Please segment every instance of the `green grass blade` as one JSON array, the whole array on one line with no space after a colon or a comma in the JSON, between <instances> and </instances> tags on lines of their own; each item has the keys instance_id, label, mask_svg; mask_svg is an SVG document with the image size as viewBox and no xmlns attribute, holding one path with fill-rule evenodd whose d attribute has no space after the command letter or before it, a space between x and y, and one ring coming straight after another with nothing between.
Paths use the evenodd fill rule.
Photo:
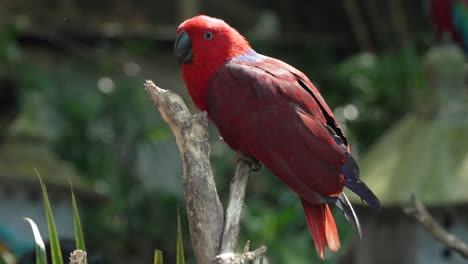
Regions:
<instances>
[{"instance_id":1,"label":"green grass blade","mask_svg":"<svg viewBox=\"0 0 468 264\"><path fill-rule=\"evenodd\" d=\"M16 264L17 262L16 258L15 257L5 246L0 244L0 264Z\"/></svg>"},{"instance_id":2,"label":"green grass blade","mask_svg":"<svg viewBox=\"0 0 468 264\"><path fill-rule=\"evenodd\" d=\"M36 264L47 264L47 260L46 255L45 246L38 228L34 221L29 218L24 218L31 226L33 233L35 241L36 247Z\"/></svg>"},{"instance_id":3,"label":"green grass blade","mask_svg":"<svg viewBox=\"0 0 468 264\"><path fill-rule=\"evenodd\" d=\"M73 211L74 227L75 237L76 249L80 249L81 250L86 251L85 243L80 219L76 200L72 183L70 178L69 177L69 181L71 189L71 195Z\"/></svg>"},{"instance_id":4,"label":"green grass blade","mask_svg":"<svg viewBox=\"0 0 468 264\"><path fill-rule=\"evenodd\" d=\"M39 179L42 191L45 209L48 227L49 233L50 245L52 264L63 264L63 259L61 251L60 244L58 236L52 211L48 197L46 187L42 181L41 177L37 169L34 169Z\"/></svg>"},{"instance_id":5,"label":"green grass blade","mask_svg":"<svg viewBox=\"0 0 468 264\"><path fill-rule=\"evenodd\" d=\"M154 253L154 264L163 264L163 255L162 251L156 249Z\"/></svg>"},{"instance_id":6,"label":"green grass blade","mask_svg":"<svg viewBox=\"0 0 468 264\"><path fill-rule=\"evenodd\" d=\"M176 252L177 250L176 263L179 264L185 264L185 259L184 255L183 242L181 227L181 224L179 210L177 212L177 239Z\"/></svg>"}]
</instances>

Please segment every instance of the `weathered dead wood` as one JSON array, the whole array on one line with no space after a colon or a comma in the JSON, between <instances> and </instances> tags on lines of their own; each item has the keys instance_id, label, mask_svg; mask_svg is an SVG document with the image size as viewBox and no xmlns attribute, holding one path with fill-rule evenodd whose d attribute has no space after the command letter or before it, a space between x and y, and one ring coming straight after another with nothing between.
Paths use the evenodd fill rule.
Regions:
<instances>
[{"instance_id":1,"label":"weathered dead wood","mask_svg":"<svg viewBox=\"0 0 468 264\"><path fill-rule=\"evenodd\" d=\"M434 219L423 204L418 200L414 194L412 196L412 204L404 209L404 212L417 220L421 226L425 228L434 238L440 241L448 247L456 251L460 254L465 258L468 258L468 244L467 244L452 234L447 231L439 224Z\"/></svg>"},{"instance_id":2,"label":"weathered dead wood","mask_svg":"<svg viewBox=\"0 0 468 264\"><path fill-rule=\"evenodd\" d=\"M87 255L86 251L80 250L76 250L71 253L70 254L70 260L69 264L86 264L87 262Z\"/></svg>"},{"instance_id":3,"label":"weathered dead wood","mask_svg":"<svg viewBox=\"0 0 468 264\"><path fill-rule=\"evenodd\" d=\"M395 35L397 38L400 48L404 48L409 43L410 39L410 35L407 22L406 16L404 11L405 9L403 3L405 3L400 0L391 0L387 2L390 15L390 21L394 29Z\"/></svg>"},{"instance_id":4,"label":"weathered dead wood","mask_svg":"<svg viewBox=\"0 0 468 264\"><path fill-rule=\"evenodd\" d=\"M251 171L249 164L241 160L238 164L234 178L231 182L230 189L230 194L228 206L226 211L226 215L222 239L222 243L220 249L220 254L231 252L234 252L237 247L237 244L240 227L240 219L244 202L245 192L249 175Z\"/></svg>"},{"instance_id":5,"label":"weathered dead wood","mask_svg":"<svg viewBox=\"0 0 468 264\"><path fill-rule=\"evenodd\" d=\"M177 144L180 151L184 170L183 181L186 204L189 222L190 235L197 262L201 264L212 263L223 264L246 263L264 255L266 251L265 245L251 252L248 251L249 241L246 246L243 254L234 253L237 246L242 208L244 203L245 191L250 171L250 164L241 159L238 164L235 175L231 183L229 202L225 219L223 219L223 209L218 196L209 160L210 147L209 147L207 127L208 123L206 113L192 115L181 98L175 93L159 88L151 81L147 81L144 86L156 104L163 118L170 126L176 138Z\"/></svg>"},{"instance_id":6,"label":"weathered dead wood","mask_svg":"<svg viewBox=\"0 0 468 264\"><path fill-rule=\"evenodd\" d=\"M371 51L374 49L365 23L360 12L359 6L356 0L343 0L344 7L350 20L352 29L355 37L361 49L365 51Z\"/></svg>"},{"instance_id":7,"label":"weathered dead wood","mask_svg":"<svg viewBox=\"0 0 468 264\"><path fill-rule=\"evenodd\" d=\"M223 227L223 209L217 193L209 159L210 146L209 146L207 129L208 123L206 113L201 113L192 115L180 96L170 91L159 88L150 81L145 82L146 89L156 104L164 120L168 123L176 138L176 141L180 152L183 165L183 180L184 192L189 223L190 237L198 264L211 263L218 253Z\"/></svg>"},{"instance_id":8,"label":"weathered dead wood","mask_svg":"<svg viewBox=\"0 0 468 264\"><path fill-rule=\"evenodd\" d=\"M244 248L244 252L241 254L229 252L218 255L213 263L214 264L243 264L263 257L267 250L266 246L262 246L259 248L251 252L249 251L250 241L246 241L248 242Z\"/></svg>"}]
</instances>

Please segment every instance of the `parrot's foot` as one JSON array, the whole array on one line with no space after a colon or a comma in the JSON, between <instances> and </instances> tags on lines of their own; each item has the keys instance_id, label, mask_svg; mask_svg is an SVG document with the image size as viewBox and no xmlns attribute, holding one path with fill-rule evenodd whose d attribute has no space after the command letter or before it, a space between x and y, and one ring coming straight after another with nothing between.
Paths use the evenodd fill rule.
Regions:
<instances>
[{"instance_id":1,"label":"parrot's foot","mask_svg":"<svg viewBox=\"0 0 468 264\"><path fill-rule=\"evenodd\" d=\"M237 152L233 160L234 165L237 166L238 163L242 160L243 160L249 164L250 165L250 169L255 172L260 170L262 166L258 160L251 156L241 152Z\"/></svg>"}]
</instances>

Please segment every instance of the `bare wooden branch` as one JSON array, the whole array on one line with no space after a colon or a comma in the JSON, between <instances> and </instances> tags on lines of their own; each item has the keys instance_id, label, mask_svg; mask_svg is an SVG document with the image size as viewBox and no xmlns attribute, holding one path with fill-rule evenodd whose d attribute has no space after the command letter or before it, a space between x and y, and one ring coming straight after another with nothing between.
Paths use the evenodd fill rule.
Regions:
<instances>
[{"instance_id":1,"label":"bare wooden branch","mask_svg":"<svg viewBox=\"0 0 468 264\"><path fill-rule=\"evenodd\" d=\"M70 254L70 264L86 264L87 262L87 255L86 251L80 250L76 250L71 253Z\"/></svg>"},{"instance_id":2,"label":"bare wooden branch","mask_svg":"<svg viewBox=\"0 0 468 264\"><path fill-rule=\"evenodd\" d=\"M424 205L418 200L414 194L412 196L412 204L408 207L404 208L404 212L409 215L415 218L434 238L440 241L450 248L456 251L461 254L464 258L468 258L468 245L454 235L445 230L442 226L438 224L435 220L430 214Z\"/></svg>"},{"instance_id":3,"label":"bare wooden branch","mask_svg":"<svg viewBox=\"0 0 468 264\"><path fill-rule=\"evenodd\" d=\"M224 229L221 243L220 254L215 259L213 263L216 264L238 264L245 263L263 257L267 249L266 246L262 246L256 250L249 252L250 241L247 241L243 254L234 253L237 247L240 228L240 220L244 203L245 192L249 176L252 170L256 170L255 166L249 163L244 159L239 159L235 175L230 186L230 194L229 201L224 222Z\"/></svg>"},{"instance_id":4,"label":"bare wooden branch","mask_svg":"<svg viewBox=\"0 0 468 264\"><path fill-rule=\"evenodd\" d=\"M196 15L200 14L200 9L201 5L200 0L179 0L176 2L177 4L179 18L179 22L181 22Z\"/></svg>"},{"instance_id":5,"label":"bare wooden branch","mask_svg":"<svg viewBox=\"0 0 468 264\"><path fill-rule=\"evenodd\" d=\"M382 24L386 23L386 17L383 16L378 12L383 9L380 8L381 2L377 2L374 0L365 0L364 2L364 6L370 19L370 27L373 31L368 34L374 33L373 34L376 38L376 49L384 47L384 49L387 45L385 38L385 35L389 33L382 29Z\"/></svg>"},{"instance_id":6,"label":"bare wooden branch","mask_svg":"<svg viewBox=\"0 0 468 264\"><path fill-rule=\"evenodd\" d=\"M251 165L243 159L239 160L230 188L230 197L225 219L223 221L223 209L218 196L209 160L210 149L208 139L206 112L192 115L181 98L175 93L159 88L151 81L146 81L145 85L146 89L156 104L164 120L168 123L176 138L177 144L180 151L184 170L183 180L185 197L189 221L190 235L197 262L201 264L211 263L226 264L246 263L263 256L267 248L263 246L249 253L249 241L244 249L244 254L233 253L237 246L240 227L240 221L248 178L251 171Z\"/></svg>"},{"instance_id":7,"label":"bare wooden branch","mask_svg":"<svg viewBox=\"0 0 468 264\"><path fill-rule=\"evenodd\" d=\"M164 120L168 123L176 138L177 144L180 152L184 170L183 179L184 191L189 223L190 236L197 261L197 263L202 264L211 263L218 253L223 227L223 209L218 196L209 160L210 145L209 147L207 127L208 123L206 113L201 113L192 115L183 101L178 95L170 91L159 88L151 81L146 81L145 85L146 89L156 104Z\"/></svg>"},{"instance_id":8,"label":"bare wooden branch","mask_svg":"<svg viewBox=\"0 0 468 264\"><path fill-rule=\"evenodd\" d=\"M263 257L267 250L266 246L262 246L259 248L251 252L249 251L250 241L247 241L243 254L228 252L218 255L214 261L213 264L243 264L260 258Z\"/></svg>"},{"instance_id":9,"label":"bare wooden branch","mask_svg":"<svg viewBox=\"0 0 468 264\"><path fill-rule=\"evenodd\" d=\"M404 10L405 10L401 0L391 0L386 2L389 4L390 21L393 27L398 41L401 48L408 44L410 38L410 34L408 29L408 25L406 22L406 18Z\"/></svg>"},{"instance_id":10,"label":"bare wooden branch","mask_svg":"<svg viewBox=\"0 0 468 264\"><path fill-rule=\"evenodd\" d=\"M373 46L366 26L360 12L358 3L354 0L343 0L344 7L350 20L353 32L356 39L359 44L361 49L367 51L373 51Z\"/></svg>"},{"instance_id":11,"label":"bare wooden branch","mask_svg":"<svg viewBox=\"0 0 468 264\"><path fill-rule=\"evenodd\" d=\"M240 227L240 219L244 203L245 192L249 175L251 171L250 166L246 161L240 160L237 166L236 172L230 186L230 194L228 206L226 212L224 227L220 252L220 254L231 252L234 252L237 247L238 238Z\"/></svg>"}]
</instances>

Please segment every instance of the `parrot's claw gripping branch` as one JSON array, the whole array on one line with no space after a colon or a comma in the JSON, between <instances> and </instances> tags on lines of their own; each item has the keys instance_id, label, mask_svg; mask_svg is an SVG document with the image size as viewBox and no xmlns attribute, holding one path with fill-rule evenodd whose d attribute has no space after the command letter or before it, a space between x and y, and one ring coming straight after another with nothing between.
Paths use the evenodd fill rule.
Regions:
<instances>
[{"instance_id":1,"label":"parrot's claw gripping branch","mask_svg":"<svg viewBox=\"0 0 468 264\"><path fill-rule=\"evenodd\" d=\"M241 152L237 152L235 156L233 162L236 166L238 165L241 160L243 160L247 162L249 164L252 171L256 172L260 170L262 166L260 162L258 160L253 157Z\"/></svg>"},{"instance_id":2,"label":"parrot's claw gripping branch","mask_svg":"<svg viewBox=\"0 0 468 264\"><path fill-rule=\"evenodd\" d=\"M248 177L251 171L250 164L242 159L237 165L236 173L231 183L229 202L225 217L223 217L223 209L216 188L209 160L210 149L207 130L208 122L206 112L192 115L180 96L170 91L159 88L151 81L146 81L145 88L155 103L164 120L168 123L175 136L178 147L180 152L184 170L183 179L184 190L191 240L198 264L214 263L221 264L246 263L262 256L266 250L265 245L251 252L246 251L242 254L233 253L236 248L238 239L240 220ZM234 256L229 259L225 256ZM236 260L241 262L232 262Z\"/></svg>"},{"instance_id":3,"label":"parrot's claw gripping branch","mask_svg":"<svg viewBox=\"0 0 468 264\"><path fill-rule=\"evenodd\" d=\"M417 221L436 239L440 241L448 247L456 251L460 254L466 259L468 259L468 244L461 240L457 237L447 231L439 224L436 221L428 211L424 205L418 200L414 194L412 196L412 204L404 209L404 211L406 214L411 216Z\"/></svg>"}]
</instances>

